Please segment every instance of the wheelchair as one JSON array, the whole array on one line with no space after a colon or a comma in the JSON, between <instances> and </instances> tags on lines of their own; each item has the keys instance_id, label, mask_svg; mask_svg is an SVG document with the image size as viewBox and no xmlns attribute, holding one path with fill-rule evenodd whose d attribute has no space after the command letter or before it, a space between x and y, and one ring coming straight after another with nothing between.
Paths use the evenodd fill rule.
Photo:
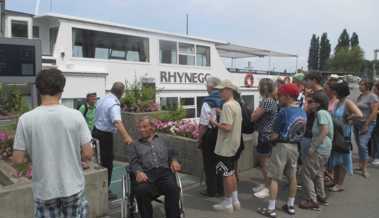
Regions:
<instances>
[{"instance_id":1,"label":"wheelchair","mask_svg":"<svg viewBox=\"0 0 379 218\"><path fill-rule=\"evenodd\" d=\"M122 177L122 189L121 212L121 218L140 218L138 205L136 200L134 191L133 186L134 175L133 174L128 167L127 169L126 169L127 173L127 174ZM175 173L176 180L179 190L179 204L180 218L185 218L184 208L183 205L183 189L181 180L179 175ZM160 199L161 195L156 194L158 195L154 196L153 201L157 202L160 204L164 204L164 201Z\"/></svg>"}]
</instances>

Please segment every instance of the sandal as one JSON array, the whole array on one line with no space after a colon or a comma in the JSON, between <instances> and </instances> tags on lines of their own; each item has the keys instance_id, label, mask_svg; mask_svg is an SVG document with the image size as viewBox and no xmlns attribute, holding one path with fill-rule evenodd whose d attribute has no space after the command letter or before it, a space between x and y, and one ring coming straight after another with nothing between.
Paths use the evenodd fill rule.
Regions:
<instances>
[{"instance_id":1,"label":"sandal","mask_svg":"<svg viewBox=\"0 0 379 218\"><path fill-rule=\"evenodd\" d=\"M271 210L270 210L267 208L259 208L258 207L257 212L260 214L267 217L272 218L276 218L277 216L275 209Z\"/></svg>"},{"instance_id":2,"label":"sandal","mask_svg":"<svg viewBox=\"0 0 379 218\"><path fill-rule=\"evenodd\" d=\"M332 186L334 187L329 188L329 191L334 192L341 192L345 190L343 188L339 188L336 186Z\"/></svg>"}]
</instances>

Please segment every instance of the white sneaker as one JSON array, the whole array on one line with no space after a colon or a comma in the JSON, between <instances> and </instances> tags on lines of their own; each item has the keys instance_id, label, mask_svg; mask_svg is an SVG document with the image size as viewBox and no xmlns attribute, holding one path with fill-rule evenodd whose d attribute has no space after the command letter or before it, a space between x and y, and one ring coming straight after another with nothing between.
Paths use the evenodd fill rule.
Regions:
<instances>
[{"instance_id":1,"label":"white sneaker","mask_svg":"<svg viewBox=\"0 0 379 218\"><path fill-rule=\"evenodd\" d=\"M258 198L265 198L269 197L269 192L268 188L265 188L260 191L256 193L254 193L254 196Z\"/></svg>"},{"instance_id":2,"label":"white sneaker","mask_svg":"<svg viewBox=\"0 0 379 218\"><path fill-rule=\"evenodd\" d=\"M266 187L265 186L264 184L260 184L252 188L252 191L255 193L259 192Z\"/></svg>"},{"instance_id":3,"label":"white sneaker","mask_svg":"<svg viewBox=\"0 0 379 218\"><path fill-rule=\"evenodd\" d=\"M213 209L217 211L221 211L229 213L233 213L234 211L234 209L233 204L227 204L227 203L223 201L224 202L222 202L218 204L213 205Z\"/></svg>"},{"instance_id":4,"label":"white sneaker","mask_svg":"<svg viewBox=\"0 0 379 218\"><path fill-rule=\"evenodd\" d=\"M378 166L379 166L379 159L374 159L372 162L373 165Z\"/></svg>"},{"instance_id":5,"label":"white sneaker","mask_svg":"<svg viewBox=\"0 0 379 218\"><path fill-rule=\"evenodd\" d=\"M242 209L241 208L240 200L239 202L238 200L233 202L233 207L235 211L238 210Z\"/></svg>"}]
</instances>

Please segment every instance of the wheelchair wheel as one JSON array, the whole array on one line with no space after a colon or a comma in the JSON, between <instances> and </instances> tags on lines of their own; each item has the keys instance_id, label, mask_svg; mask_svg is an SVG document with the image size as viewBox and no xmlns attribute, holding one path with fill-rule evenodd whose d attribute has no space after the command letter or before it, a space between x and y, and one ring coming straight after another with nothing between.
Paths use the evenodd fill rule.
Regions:
<instances>
[{"instance_id":1,"label":"wheelchair wheel","mask_svg":"<svg viewBox=\"0 0 379 218\"><path fill-rule=\"evenodd\" d=\"M177 184L179 188L180 193L179 198L179 206L180 214L180 218L185 218L185 215L183 203L183 188L180 176L177 174L175 174L176 178Z\"/></svg>"}]
</instances>

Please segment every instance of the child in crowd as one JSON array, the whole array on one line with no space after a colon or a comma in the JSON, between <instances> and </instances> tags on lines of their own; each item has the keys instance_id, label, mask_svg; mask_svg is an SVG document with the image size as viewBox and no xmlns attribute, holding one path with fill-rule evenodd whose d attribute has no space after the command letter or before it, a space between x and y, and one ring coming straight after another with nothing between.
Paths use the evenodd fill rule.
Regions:
<instances>
[{"instance_id":1,"label":"child in crowd","mask_svg":"<svg viewBox=\"0 0 379 218\"><path fill-rule=\"evenodd\" d=\"M319 209L319 203L327 204L324 183L324 167L327 162L331 152L333 136L333 123L332 118L328 110L328 97L322 92L316 92L309 97L308 104L308 109L315 113L315 117L312 128L312 139L308 151L305 155L301 172L302 183L304 187L307 199L300 202L299 207L305 209Z\"/></svg>"},{"instance_id":2,"label":"child in crowd","mask_svg":"<svg viewBox=\"0 0 379 218\"><path fill-rule=\"evenodd\" d=\"M289 181L289 191L287 204L285 204L282 208L285 212L291 215L295 215L295 210L294 205L297 188L297 182L296 175L298 156L299 156L297 144L304 135L306 123L306 115L303 109L298 106L297 101L299 90L295 84L290 83L280 86L278 91L281 108L273 124L273 132L271 136L271 139L273 146L271 157L268 164L268 177L270 181L270 196L269 203L267 208L258 208L257 212L267 217L273 218L277 217L276 210L276 202L278 191L278 181L282 179L283 174L286 174Z\"/></svg>"}]
</instances>

